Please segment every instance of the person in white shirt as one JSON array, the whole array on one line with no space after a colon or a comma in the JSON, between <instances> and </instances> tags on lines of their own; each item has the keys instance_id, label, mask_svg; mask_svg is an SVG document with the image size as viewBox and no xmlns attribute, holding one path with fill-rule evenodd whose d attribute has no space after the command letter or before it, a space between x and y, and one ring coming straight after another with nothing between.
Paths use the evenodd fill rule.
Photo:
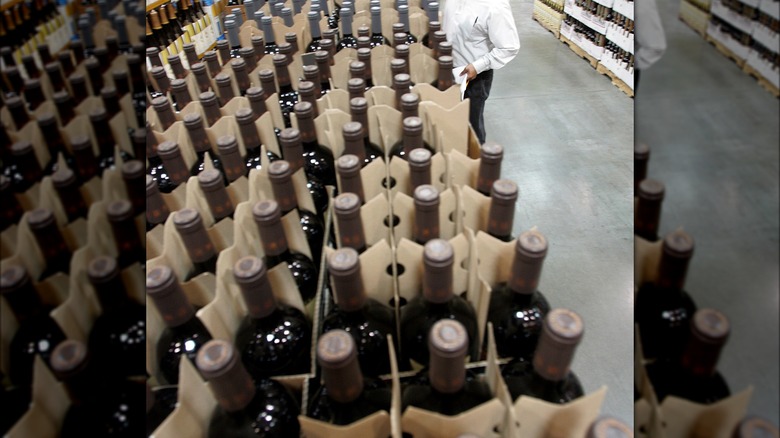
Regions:
<instances>
[{"instance_id":1,"label":"person in white shirt","mask_svg":"<svg viewBox=\"0 0 780 438\"><path fill-rule=\"evenodd\" d=\"M508 64L518 53L520 45L516 27L509 0L446 0L442 21L442 30L447 34L447 41L452 42L454 67L464 67L460 74L469 81L464 97L470 99L470 122L481 144L485 142L486 137L483 114L485 102L489 95L494 71Z\"/></svg>"},{"instance_id":2,"label":"person in white shirt","mask_svg":"<svg viewBox=\"0 0 780 438\"><path fill-rule=\"evenodd\" d=\"M649 68L659 60L665 52L667 45L664 31L656 2L655 0L643 0L636 2L634 16L640 18L636 25L635 38L635 54L634 87L635 93L638 86L640 72Z\"/></svg>"}]
</instances>

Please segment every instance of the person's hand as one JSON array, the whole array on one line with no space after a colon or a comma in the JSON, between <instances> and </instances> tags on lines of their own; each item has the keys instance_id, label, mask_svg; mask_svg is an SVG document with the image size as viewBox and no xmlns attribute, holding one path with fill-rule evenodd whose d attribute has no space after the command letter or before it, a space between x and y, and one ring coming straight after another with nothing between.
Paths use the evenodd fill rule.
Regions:
<instances>
[{"instance_id":1,"label":"person's hand","mask_svg":"<svg viewBox=\"0 0 780 438\"><path fill-rule=\"evenodd\" d=\"M467 80L473 80L477 75L477 73L475 68L472 64L468 64L461 72L459 76L463 76L465 75L467 76Z\"/></svg>"}]
</instances>

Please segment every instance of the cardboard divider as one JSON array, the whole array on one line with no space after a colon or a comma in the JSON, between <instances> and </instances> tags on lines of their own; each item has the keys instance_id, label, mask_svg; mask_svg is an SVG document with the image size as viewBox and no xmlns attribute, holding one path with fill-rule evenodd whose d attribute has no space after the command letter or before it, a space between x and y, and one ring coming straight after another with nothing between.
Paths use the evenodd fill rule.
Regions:
<instances>
[{"instance_id":1,"label":"cardboard divider","mask_svg":"<svg viewBox=\"0 0 780 438\"><path fill-rule=\"evenodd\" d=\"M41 356L36 356L33 365L33 389L32 402L28 410L14 425L7 433L6 438L20 438L32 436L43 437L53 437L58 435L61 422L69 406L70 402L64 387L55 377L45 364Z\"/></svg>"},{"instance_id":2,"label":"cardboard divider","mask_svg":"<svg viewBox=\"0 0 780 438\"><path fill-rule=\"evenodd\" d=\"M390 61L394 58L394 50L388 46L382 46L371 49L371 62L372 80L375 86L379 86L392 87L392 73L390 65Z\"/></svg>"},{"instance_id":3,"label":"cardboard divider","mask_svg":"<svg viewBox=\"0 0 780 438\"><path fill-rule=\"evenodd\" d=\"M4 259L9 257L13 255L16 251L16 247L18 227L16 224L11 224L4 230L0 234L0 259Z\"/></svg>"},{"instance_id":4,"label":"cardboard divider","mask_svg":"<svg viewBox=\"0 0 780 438\"><path fill-rule=\"evenodd\" d=\"M420 116L423 121L423 130L424 140L433 146L436 151L447 153L456 150L470 156L469 152L470 130L469 119L469 102L466 100L447 110L435 102L429 101L419 102Z\"/></svg>"},{"instance_id":5,"label":"cardboard divider","mask_svg":"<svg viewBox=\"0 0 780 438\"><path fill-rule=\"evenodd\" d=\"M366 295L387 306L395 308L394 303L395 294L394 281L392 274L392 266L394 261L392 248L389 240L383 238L370 245L360 256L361 275ZM327 301L332 301L332 303L338 304L338 297L334 292L323 298ZM334 248L326 247L323 255L325 259L337 250ZM331 306L325 305L326 310ZM328 316L325 313L323 317Z\"/></svg>"},{"instance_id":6,"label":"cardboard divider","mask_svg":"<svg viewBox=\"0 0 780 438\"><path fill-rule=\"evenodd\" d=\"M350 114L350 100L348 91L336 88L331 88L330 92L317 99L317 106L318 114L321 114L328 109L334 109L342 111L345 113Z\"/></svg>"},{"instance_id":7,"label":"cardboard divider","mask_svg":"<svg viewBox=\"0 0 780 438\"><path fill-rule=\"evenodd\" d=\"M392 194L398 193L402 193L413 197L413 192L411 185L409 166L407 161L396 157L390 157L389 166L389 176L395 181L395 185L389 188ZM446 183L447 167L447 162L445 157L440 153L434 153L431 158L431 180L430 184L434 186L441 192L445 191L448 187Z\"/></svg>"},{"instance_id":8,"label":"cardboard divider","mask_svg":"<svg viewBox=\"0 0 780 438\"><path fill-rule=\"evenodd\" d=\"M9 134L10 135L17 131L21 130L23 127L16 126L7 107L3 106L0 110L0 122ZM57 114L56 107L52 100L43 101L36 110L29 114L30 121L34 124L36 118L48 112L49 113Z\"/></svg>"},{"instance_id":9,"label":"cardboard divider","mask_svg":"<svg viewBox=\"0 0 780 438\"><path fill-rule=\"evenodd\" d=\"M458 205L460 205L461 227L468 228L476 233L479 232L487 231L491 198L482 194L468 186L454 186L453 189L459 195Z\"/></svg>"},{"instance_id":10,"label":"cardboard divider","mask_svg":"<svg viewBox=\"0 0 780 438\"><path fill-rule=\"evenodd\" d=\"M447 175L445 179L451 185L464 186L468 186L472 188L476 188L481 158L474 159L470 158L458 150L453 150L445 155L447 159Z\"/></svg>"},{"instance_id":11,"label":"cardboard divider","mask_svg":"<svg viewBox=\"0 0 780 438\"><path fill-rule=\"evenodd\" d=\"M389 204L385 193L378 193L363 204L360 213L366 240L366 244L368 248L380 243L385 242L389 245L392 240L391 228L386 225L386 220L390 214ZM333 218L334 229L337 245L340 241L340 232L337 219Z\"/></svg>"},{"instance_id":12,"label":"cardboard divider","mask_svg":"<svg viewBox=\"0 0 780 438\"><path fill-rule=\"evenodd\" d=\"M392 230L393 238L396 243L402 239L413 240L413 227L415 214L414 199L404 193L397 192L390 195L393 220L398 219L397 225ZM447 240L451 239L457 235L457 227L456 220L458 212L458 200L456 195L450 188L440 192L439 219L440 238Z\"/></svg>"},{"instance_id":13,"label":"cardboard divider","mask_svg":"<svg viewBox=\"0 0 780 438\"><path fill-rule=\"evenodd\" d=\"M410 54L409 59L409 67L411 80L415 85L420 84L430 84L438 79L438 61L434 60L430 55L424 53ZM412 46L418 45L424 47L419 42L411 45Z\"/></svg>"},{"instance_id":14,"label":"cardboard divider","mask_svg":"<svg viewBox=\"0 0 780 438\"><path fill-rule=\"evenodd\" d=\"M440 414L409 406L403 413L401 420L403 432L411 433L415 438L453 437L466 433L475 434L482 437L512 436L507 433L507 407L501 400L500 396L505 387L500 375L491 325L489 332L488 343L488 356L486 361L469 364L467 368L485 368L482 377L489 387L494 398L458 415L450 416Z\"/></svg>"},{"instance_id":15,"label":"cardboard divider","mask_svg":"<svg viewBox=\"0 0 780 438\"><path fill-rule=\"evenodd\" d=\"M217 404L207 384L200 376L195 367L189 359L185 357L181 360L179 369L180 377L177 398L177 405L175 409L159 426L151 435L155 438L176 437L183 436L202 437L207 435L209 420Z\"/></svg>"},{"instance_id":16,"label":"cardboard divider","mask_svg":"<svg viewBox=\"0 0 780 438\"><path fill-rule=\"evenodd\" d=\"M365 93L365 98L367 99L370 106L386 106L391 109L395 109L396 105L395 95L395 91L389 86L376 85Z\"/></svg>"},{"instance_id":17,"label":"cardboard divider","mask_svg":"<svg viewBox=\"0 0 780 438\"><path fill-rule=\"evenodd\" d=\"M25 124L21 130L9 133L9 137L12 142L27 141L31 143L37 160L42 169L47 164L51 157L50 153L47 146L42 133L36 122L33 120L32 122Z\"/></svg>"},{"instance_id":18,"label":"cardboard divider","mask_svg":"<svg viewBox=\"0 0 780 438\"><path fill-rule=\"evenodd\" d=\"M425 82L423 83L416 83L412 88L412 92L418 94L421 102L433 102L445 109L451 109L461 103L460 92L459 87L454 85L445 91L441 91L430 83ZM438 76L432 80L432 81L438 79Z\"/></svg>"},{"instance_id":19,"label":"cardboard divider","mask_svg":"<svg viewBox=\"0 0 780 438\"><path fill-rule=\"evenodd\" d=\"M555 404L531 397L521 395L511 408L518 422L510 423L516 425L519 421L519 427L513 431L515 436L523 438L539 438L554 437L559 438L579 436L584 436L589 426L598 416L608 388L603 386L597 390L565 404Z\"/></svg>"},{"instance_id":20,"label":"cardboard divider","mask_svg":"<svg viewBox=\"0 0 780 438\"><path fill-rule=\"evenodd\" d=\"M334 65L330 66L331 74L331 80L334 86L338 89L348 90L348 81L350 78L349 66L351 62L357 60L357 52L355 49L347 48L336 53L334 57Z\"/></svg>"},{"instance_id":21,"label":"cardboard divider","mask_svg":"<svg viewBox=\"0 0 780 438\"><path fill-rule=\"evenodd\" d=\"M92 146L93 152L96 156L99 154L99 150L96 137L92 128L88 115L76 115L63 129L63 139L68 149L72 152L72 143L71 139L79 135L86 135L90 138L90 142Z\"/></svg>"}]
</instances>

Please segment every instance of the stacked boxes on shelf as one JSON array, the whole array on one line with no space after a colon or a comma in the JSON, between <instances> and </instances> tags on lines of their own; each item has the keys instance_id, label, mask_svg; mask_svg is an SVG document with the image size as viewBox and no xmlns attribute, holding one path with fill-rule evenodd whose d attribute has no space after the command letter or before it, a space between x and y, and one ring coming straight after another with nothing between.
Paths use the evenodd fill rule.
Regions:
<instances>
[{"instance_id":1,"label":"stacked boxes on shelf","mask_svg":"<svg viewBox=\"0 0 780 438\"><path fill-rule=\"evenodd\" d=\"M680 7L680 19L701 35L706 36L707 26L710 19L710 14L711 0L681 0Z\"/></svg>"},{"instance_id":2,"label":"stacked boxes on shelf","mask_svg":"<svg viewBox=\"0 0 780 438\"><path fill-rule=\"evenodd\" d=\"M565 17L564 11L564 2L560 0L534 0L533 14L532 17L544 27L549 30L558 38L560 34L560 30L562 22Z\"/></svg>"}]
</instances>

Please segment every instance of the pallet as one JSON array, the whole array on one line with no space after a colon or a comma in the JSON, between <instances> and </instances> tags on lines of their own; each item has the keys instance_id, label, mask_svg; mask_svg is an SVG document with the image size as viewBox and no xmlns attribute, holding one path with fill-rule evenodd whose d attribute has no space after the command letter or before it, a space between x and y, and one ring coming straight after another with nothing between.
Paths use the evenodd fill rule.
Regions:
<instances>
[{"instance_id":1,"label":"pallet","mask_svg":"<svg viewBox=\"0 0 780 438\"><path fill-rule=\"evenodd\" d=\"M754 78L757 81L759 85L770 93L776 98L780 98L780 90L762 76L759 72L749 65L750 64L745 63L743 67L743 71Z\"/></svg>"},{"instance_id":2,"label":"pallet","mask_svg":"<svg viewBox=\"0 0 780 438\"><path fill-rule=\"evenodd\" d=\"M694 3L687 0L682 0L680 4L679 19L704 38L706 38L707 23L709 22L709 12L701 9L699 6ZM702 15L698 17L704 16L706 18L702 21L698 21L694 20L697 13Z\"/></svg>"},{"instance_id":3,"label":"pallet","mask_svg":"<svg viewBox=\"0 0 780 438\"><path fill-rule=\"evenodd\" d=\"M532 18L536 21L544 28L551 32L557 38L561 37L560 36L560 21L558 24L557 28L552 24L542 20L538 19L536 13L532 14Z\"/></svg>"},{"instance_id":4,"label":"pallet","mask_svg":"<svg viewBox=\"0 0 780 438\"><path fill-rule=\"evenodd\" d=\"M597 68L598 61L587 53L575 43L564 36L560 35L559 39L564 43L569 46L570 49L576 54L582 58L588 61L593 68Z\"/></svg>"},{"instance_id":5,"label":"pallet","mask_svg":"<svg viewBox=\"0 0 780 438\"><path fill-rule=\"evenodd\" d=\"M743 68L745 64L745 60L739 57L732 51L724 45L709 35L706 36L706 41L712 45L722 54L736 63L738 67Z\"/></svg>"},{"instance_id":6,"label":"pallet","mask_svg":"<svg viewBox=\"0 0 780 438\"><path fill-rule=\"evenodd\" d=\"M630 97L634 98L634 91L623 81L607 68L600 63L596 66L596 71L610 78L613 85Z\"/></svg>"}]
</instances>

